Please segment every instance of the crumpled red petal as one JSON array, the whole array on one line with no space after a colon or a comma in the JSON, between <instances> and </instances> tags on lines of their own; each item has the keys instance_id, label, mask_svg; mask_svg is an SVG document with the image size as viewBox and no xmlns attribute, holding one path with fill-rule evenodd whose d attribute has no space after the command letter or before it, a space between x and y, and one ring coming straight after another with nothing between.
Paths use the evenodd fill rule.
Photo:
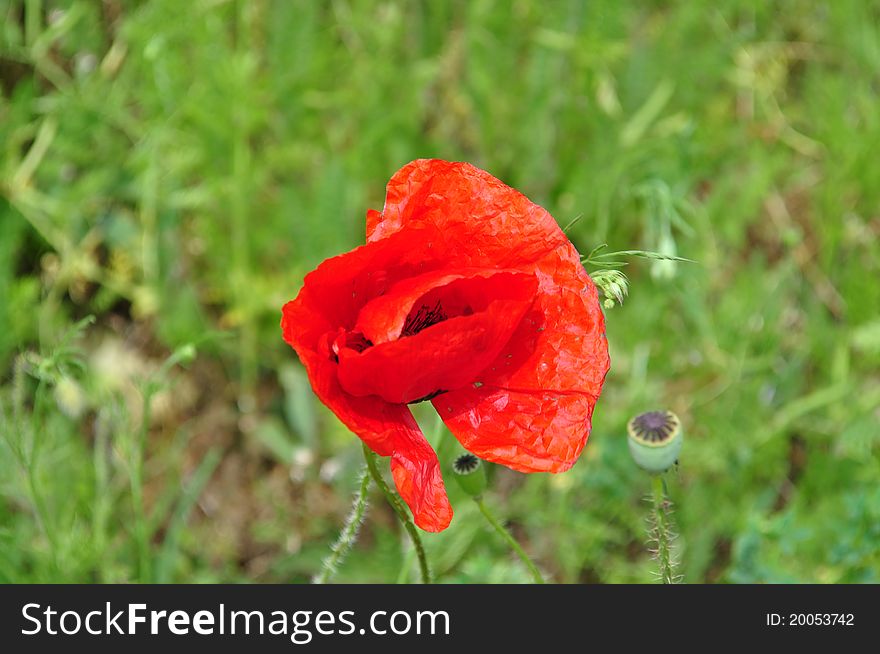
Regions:
<instances>
[{"instance_id":1,"label":"crumpled red petal","mask_svg":"<svg viewBox=\"0 0 880 654\"><path fill-rule=\"evenodd\" d=\"M392 457L392 474L399 492L412 511L417 525L427 531L441 531L447 527L453 515L445 490L437 458L406 405L388 403L376 397L355 397L345 392L339 383L327 336L340 325L353 326L357 315L358 292L370 299L383 291L392 283L387 277L423 268L417 259L410 259L407 240L401 237L366 246L327 261L310 274L298 296L283 307L281 325L284 338L296 351L305 367L315 393L337 416L377 454ZM367 274L367 269L383 271L382 279Z\"/></svg>"},{"instance_id":2,"label":"crumpled red petal","mask_svg":"<svg viewBox=\"0 0 880 654\"><path fill-rule=\"evenodd\" d=\"M367 217L367 241L376 242L413 229L437 228L455 265L504 267L534 274L540 281L534 305L508 343L479 380L482 386L451 391L434 399L433 404L457 439L477 456L523 471L564 471L574 464L590 433L592 413L610 364L596 288L581 265L579 256L549 213L491 175L468 164L420 159L404 167L390 180L383 213L370 212Z\"/></svg>"},{"instance_id":3,"label":"crumpled red petal","mask_svg":"<svg viewBox=\"0 0 880 654\"><path fill-rule=\"evenodd\" d=\"M551 215L544 209L488 173L466 163L426 159L414 161L400 169L388 182L383 213L367 212L367 243L381 240L404 230L435 228L444 243L448 266L468 265L480 267L517 268L534 263L555 249L566 246L575 250Z\"/></svg>"},{"instance_id":4,"label":"crumpled red petal","mask_svg":"<svg viewBox=\"0 0 880 654\"><path fill-rule=\"evenodd\" d=\"M519 286L527 276L531 280L524 283L534 287L533 278L519 271L490 268L468 268L452 269L445 268L396 282L388 291L366 303L360 310L354 329L375 344L384 343L400 338L408 319L422 305L430 309L433 302L441 302L446 319L485 310L489 303L497 299L507 299L511 294L510 285Z\"/></svg>"},{"instance_id":5,"label":"crumpled red petal","mask_svg":"<svg viewBox=\"0 0 880 654\"><path fill-rule=\"evenodd\" d=\"M407 280L402 290L397 287L365 306L356 325L370 341L379 340L374 345L363 349L346 348L338 350L340 383L347 392L357 396L376 395L391 403L410 403L443 392L471 385L475 377L497 357L532 304L537 285L535 277L519 272L477 271L432 277L443 285L426 288L430 280ZM407 324L407 317L401 318L400 306L409 307L410 323L444 310L448 312L457 305L468 312L463 315L453 316L425 327L416 333L397 338Z\"/></svg>"}]
</instances>

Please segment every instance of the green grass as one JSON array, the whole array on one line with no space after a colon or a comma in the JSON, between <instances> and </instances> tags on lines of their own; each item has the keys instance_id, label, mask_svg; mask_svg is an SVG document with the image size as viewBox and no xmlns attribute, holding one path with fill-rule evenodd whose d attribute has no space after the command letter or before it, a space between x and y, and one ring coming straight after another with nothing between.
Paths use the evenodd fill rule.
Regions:
<instances>
[{"instance_id":1,"label":"green grass","mask_svg":"<svg viewBox=\"0 0 880 654\"><path fill-rule=\"evenodd\" d=\"M687 434L679 471L670 481L683 579L692 582L880 582L880 51L880 3L870 0L747 2L468 2L0 0L0 494L0 581L309 581L343 525L361 466L360 445L312 395L295 355L280 339L280 308L317 262L362 243L366 208L382 208L385 181L403 164L419 156L471 161L523 191L565 225L582 214L568 234L584 255L598 245L675 253L697 264L629 259L630 298L607 313L612 366L585 454L568 474L524 476L494 467L489 502L552 581L647 582L656 568L646 551L649 479L628 459L625 422L640 411L665 406L680 414ZM456 517L448 531L424 539L440 581L529 581L528 571L484 524L472 502L448 483ZM335 578L341 581L416 580L416 564L391 511L376 493L360 539ZM448 469L455 452L448 440L441 454Z\"/></svg>"}]
</instances>

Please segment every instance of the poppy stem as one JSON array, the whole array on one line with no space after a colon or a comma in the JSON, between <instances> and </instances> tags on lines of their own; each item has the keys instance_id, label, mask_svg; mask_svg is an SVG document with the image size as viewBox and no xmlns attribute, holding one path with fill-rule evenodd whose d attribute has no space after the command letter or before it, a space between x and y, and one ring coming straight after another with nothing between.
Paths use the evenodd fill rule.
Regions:
<instances>
[{"instance_id":1,"label":"poppy stem","mask_svg":"<svg viewBox=\"0 0 880 654\"><path fill-rule=\"evenodd\" d=\"M376 454L364 443L363 449L366 462L370 474L392 507L408 533L418 557L421 574L422 582L428 584L433 582L425 551L417 529L401 500L388 486L378 469L376 462Z\"/></svg>"},{"instance_id":2,"label":"poppy stem","mask_svg":"<svg viewBox=\"0 0 880 654\"><path fill-rule=\"evenodd\" d=\"M483 516L487 521L495 530L509 545L529 569L534 579L535 583L540 584L545 583L541 573L523 549L508 530L494 517L485 504L481 496L477 496L474 500Z\"/></svg>"},{"instance_id":3,"label":"poppy stem","mask_svg":"<svg viewBox=\"0 0 880 654\"><path fill-rule=\"evenodd\" d=\"M673 538L668 515L669 503L666 498L664 481L662 475L653 475L653 515L652 536L656 546L655 555L659 568L659 577L662 584L671 584L676 582L676 576L674 571L675 565L671 555L671 542Z\"/></svg>"},{"instance_id":4,"label":"poppy stem","mask_svg":"<svg viewBox=\"0 0 880 654\"><path fill-rule=\"evenodd\" d=\"M351 510L344 526L337 539L331 547L331 552L322 562L322 570L313 579L313 584L326 584L337 571L340 565L357 539L359 530L364 520L369 503L368 492L373 479L366 468L361 473L358 491L354 498Z\"/></svg>"}]
</instances>

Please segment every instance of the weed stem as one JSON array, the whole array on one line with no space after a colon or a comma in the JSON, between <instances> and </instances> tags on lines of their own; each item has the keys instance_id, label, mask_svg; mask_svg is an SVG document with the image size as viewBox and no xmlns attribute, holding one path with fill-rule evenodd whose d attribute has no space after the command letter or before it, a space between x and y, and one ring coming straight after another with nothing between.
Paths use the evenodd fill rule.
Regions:
<instances>
[{"instance_id":1,"label":"weed stem","mask_svg":"<svg viewBox=\"0 0 880 654\"><path fill-rule=\"evenodd\" d=\"M665 496L664 483L661 475L654 475L652 480L653 486L653 535L656 542L656 557L658 564L661 583L666 584L675 583L674 565L671 555L671 542L672 538L667 510L668 506Z\"/></svg>"},{"instance_id":2,"label":"weed stem","mask_svg":"<svg viewBox=\"0 0 880 654\"><path fill-rule=\"evenodd\" d=\"M369 503L368 494L372 479L369 469L363 469L360 478L359 489L354 498L351 510L344 526L337 539L331 547L331 553L322 561L322 570L313 579L314 584L326 584L336 572L339 566L357 539L359 530L364 520Z\"/></svg>"},{"instance_id":3,"label":"weed stem","mask_svg":"<svg viewBox=\"0 0 880 654\"><path fill-rule=\"evenodd\" d=\"M543 584L544 580L539 570L530 558L512 535L492 514L487 507L481 496L474 499L480 511L486 520L494 529L508 544L528 568L537 584Z\"/></svg>"},{"instance_id":4,"label":"weed stem","mask_svg":"<svg viewBox=\"0 0 880 654\"><path fill-rule=\"evenodd\" d=\"M423 545L417 529L398 495L392 492L382 477L376 464L376 455L365 443L363 447L365 459L371 476L382 491L389 503L397 514L407 531L418 556L422 582L426 584L434 583Z\"/></svg>"}]
</instances>

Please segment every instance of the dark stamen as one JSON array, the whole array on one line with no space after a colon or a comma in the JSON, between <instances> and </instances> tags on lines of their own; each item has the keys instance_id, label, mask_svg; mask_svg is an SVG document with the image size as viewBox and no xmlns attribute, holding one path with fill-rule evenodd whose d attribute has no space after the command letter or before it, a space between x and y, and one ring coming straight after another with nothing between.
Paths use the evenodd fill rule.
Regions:
<instances>
[{"instance_id":1,"label":"dark stamen","mask_svg":"<svg viewBox=\"0 0 880 654\"><path fill-rule=\"evenodd\" d=\"M339 353L341 349L350 349L360 353L375 345L360 332L348 332L336 338L331 347L329 355L330 360L335 363L339 363Z\"/></svg>"},{"instance_id":2,"label":"dark stamen","mask_svg":"<svg viewBox=\"0 0 880 654\"><path fill-rule=\"evenodd\" d=\"M351 332L346 335L345 345L346 347L354 350L359 353L373 346L372 342L359 332Z\"/></svg>"},{"instance_id":3,"label":"dark stamen","mask_svg":"<svg viewBox=\"0 0 880 654\"><path fill-rule=\"evenodd\" d=\"M416 310L411 312L407 317L402 330L401 337L411 336L433 325L446 320L448 316L444 312L439 299L433 308L428 305L423 304Z\"/></svg>"}]
</instances>

